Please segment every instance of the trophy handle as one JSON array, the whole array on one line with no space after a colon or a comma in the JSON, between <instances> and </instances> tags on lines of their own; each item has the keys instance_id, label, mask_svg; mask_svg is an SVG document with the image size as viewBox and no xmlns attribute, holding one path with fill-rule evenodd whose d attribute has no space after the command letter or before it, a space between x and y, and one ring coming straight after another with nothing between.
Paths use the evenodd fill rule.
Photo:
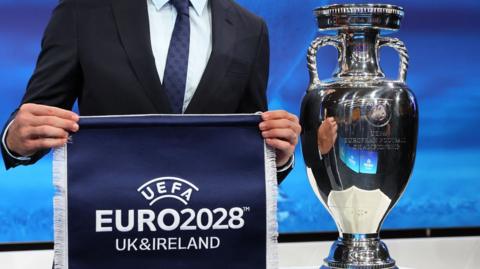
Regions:
<instances>
[{"instance_id":1,"label":"trophy handle","mask_svg":"<svg viewBox=\"0 0 480 269\"><path fill-rule=\"evenodd\" d=\"M323 37L318 37L313 41L308 49L307 56L307 66L309 71L310 79L310 83L309 87L307 91L313 90L323 84L319 78L317 68L317 53L318 49L329 45L335 47L339 52L339 56L340 58L343 52L341 38L337 36L321 36Z\"/></svg>"},{"instance_id":2,"label":"trophy handle","mask_svg":"<svg viewBox=\"0 0 480 269\"><path fill-rule=\"evenodd\" d=\"M406 80L409 63L409 58L407 49L405 45L402 41L397 38L382 37L378 39L377 47L380 48L384 46L392 47L394 49L399 53L400 59L399 72L399 76L398 80L405 83Z\"/></svg>"}]
</instances>

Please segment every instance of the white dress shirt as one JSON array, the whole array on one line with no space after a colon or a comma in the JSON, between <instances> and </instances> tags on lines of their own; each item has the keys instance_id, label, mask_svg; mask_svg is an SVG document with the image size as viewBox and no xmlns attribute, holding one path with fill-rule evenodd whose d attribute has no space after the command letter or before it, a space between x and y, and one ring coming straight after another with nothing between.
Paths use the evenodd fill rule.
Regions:
<instances>
[{"instance_id":1,"label":"white dress shirt","mask_svg":"<svg viewBox=\"0 0 480 269\"><path fill-rule=\"evenodd\" d=\"M212 51L212 22L211 9L208 0L190 0L190 43L186 87L183 105L183 112L185 111L193 96L203 75ZM157 70L160 80L163 84L163 79L171 37L173 32L177 14L176 9L169 2L169 0L147 0L148 4L148 9L151 43Z\"/></svg>"}]
</instances>

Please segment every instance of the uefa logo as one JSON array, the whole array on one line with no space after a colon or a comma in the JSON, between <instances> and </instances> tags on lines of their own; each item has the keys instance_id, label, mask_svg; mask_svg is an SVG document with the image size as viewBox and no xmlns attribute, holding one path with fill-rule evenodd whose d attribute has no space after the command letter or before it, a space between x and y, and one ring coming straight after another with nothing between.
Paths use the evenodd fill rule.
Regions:
<instances>
[{"instance_id":1,"label":"uefa logo","mask_svg":"<svg viewBox=\"0 0 480 269\"><path fill-rule=\"evenodd\" d=\"M150 206L163 199L175 199L186 205L184 206L188 205L193 193L199 191L199 188L187 180L175 177L162 177L151 180L147 182L136 190L148 201Z\"/></svg>"},{"instance_id":2,"label":"uefa logo","mask_svg":"<svg viewBox=\"0 0 480 269\"><path fill-rule=\"evenodd\" d=\"M377 101L372 101L366 104L366 118L369 123L375 127L383 127L387 125L390 121L392 114L390 105L388 101L386 100L375 100Z\"/></svg>"}]
</instances>

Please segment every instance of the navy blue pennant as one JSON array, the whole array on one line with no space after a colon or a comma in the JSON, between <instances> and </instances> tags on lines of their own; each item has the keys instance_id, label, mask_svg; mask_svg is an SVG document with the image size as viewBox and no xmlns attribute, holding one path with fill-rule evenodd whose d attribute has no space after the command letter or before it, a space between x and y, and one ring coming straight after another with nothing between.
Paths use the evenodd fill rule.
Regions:
<instances>
[{"instance_id":1,"label":"navy blue pennant","mask_svg":"<svg viewBox=\"0 0 480 269\"><path fill-rule=\"evenodd\" d=\"M170 116L91 117L80 119L80 130L65 147L56 150L54 156L54 180L57 190L55 201L55 269L103 269L107 268L124 269L138 268L147 269L214 268L245 269L276 268L276 236L275 203L276 191L275 164L272 150L266 148L258 127L261 117L257 115L204 116Z\"/></svg>"}]
</instances>

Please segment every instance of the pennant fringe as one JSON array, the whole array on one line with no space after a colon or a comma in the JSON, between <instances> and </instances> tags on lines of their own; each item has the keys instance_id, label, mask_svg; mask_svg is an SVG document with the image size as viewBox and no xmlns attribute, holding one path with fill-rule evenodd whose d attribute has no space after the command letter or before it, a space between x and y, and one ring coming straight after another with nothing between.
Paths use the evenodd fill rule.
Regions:
<instances>
[{"instance_id":1,"label":"pennant fringe","mask_svg":"<svg viewBox=\"0 0 480 269\"><path fill-rule=\"evenodd\" d=\"M266 207L267 223L267 247L266 251L267 255L267 269L275 269L279 268L278 247L278 233L277 210L278 187L276 161L276 155L275 150L271 147L265 144L265 168L266 190L266 201L267 209Z\"/></svg>"},{"instance_id":2,"label":"pennant fringe","mask_svg":"<svg viewBox=\"0 0 480 269\"><path fill-rule=\"evenodd\" d=\"M67 144L65 146L55 149L53 153L53 184L55 188L55 194L53 199L54 211L54 269L68 269L68 239L67 218L68 214L67 205Z\"/></svg>"}]
</instances>

